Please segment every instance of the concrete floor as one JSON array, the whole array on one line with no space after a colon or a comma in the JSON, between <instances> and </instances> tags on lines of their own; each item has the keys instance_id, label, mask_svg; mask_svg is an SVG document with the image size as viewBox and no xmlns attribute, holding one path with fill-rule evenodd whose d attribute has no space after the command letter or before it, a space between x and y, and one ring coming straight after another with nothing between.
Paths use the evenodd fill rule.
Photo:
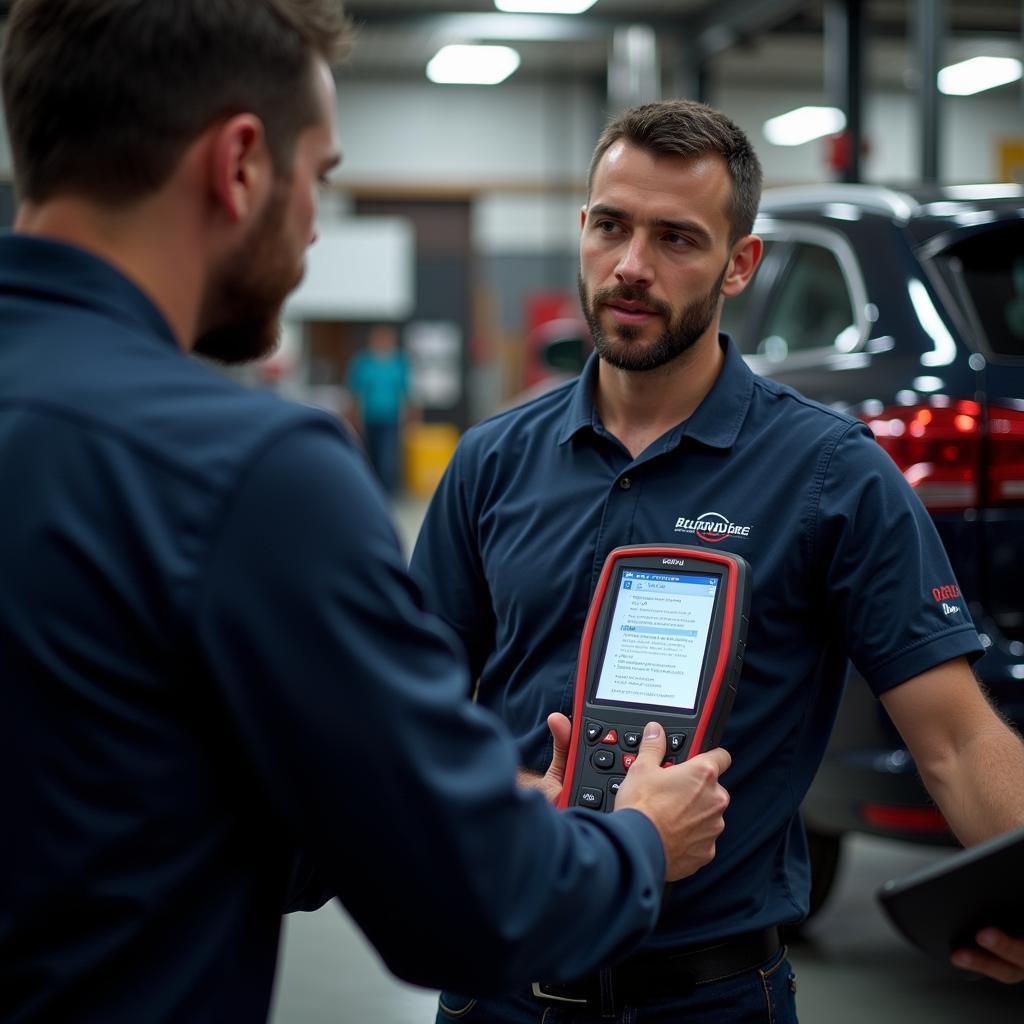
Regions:
<instances>
[{"instance_id":1,"label":"concrete floor","mask_svg":"<svg viewBox=\"0 0 1024 1024\"><path fill-rule=\"evenodd\" d=\"M802 1024L1020 1024L1024 1021L1024 985L1012 989L987 981L974 980L913 950L893 930L874 901L874 893L885 880L907 874L946 854L906 844L852 836L846 847L835 890L817 919L807 927L807 939L789 951L798 979L798 1005ZM286 927L271 1024L332 1024L362 1021L377 1024L413 1024L433 1021L436 994L394 981L341 909L334 903L313 914L290 915ZM411 548L423 511L420 503L406 502L396 505L396 518L406 549Z\"/></svg>"}]
</instances>

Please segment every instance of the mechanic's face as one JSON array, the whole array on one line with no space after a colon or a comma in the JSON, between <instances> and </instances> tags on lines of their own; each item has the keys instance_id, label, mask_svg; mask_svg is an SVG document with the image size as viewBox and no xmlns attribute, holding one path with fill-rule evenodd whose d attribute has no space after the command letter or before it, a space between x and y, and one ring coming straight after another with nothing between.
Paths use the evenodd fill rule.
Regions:
<instances>
[{"instance_id":1,"label":"mechanic's face","mask_svg":"<svg viewBox=\"0 0 1024 1024\"><path fill-rule=\"evenodd\" d=\"M338 148L334 125L335 87L327 65L320 61L316 69L316 87L321 117L299 134L290 175L276 178L261 215L245 239L217 272L208 292L217 314L210 320L217 325L198 339L194 350L224 363L240 363L264 357L275 349L279 339L281 309L289 293L301 282L306 248L316 239L315 225L318 189L330 169L338 163Z\"/></svg>"},{"instance_id":2,"label":"mechanic's face","mask_svg":"<svg viewBox=\"0 0 1024 1024\"><path fill-rule=\"evenodd\" d=\"M647 371L673 360L707 335L717 335L719 305L725 279L731 267L729 208L733 186L724 159L716 153L697 157L658 156L620 141L607 150L594 175L588 208L583 209L580 255L580 296L598 353L607 363L626 370Z\"/></svg>"}]
</instances>

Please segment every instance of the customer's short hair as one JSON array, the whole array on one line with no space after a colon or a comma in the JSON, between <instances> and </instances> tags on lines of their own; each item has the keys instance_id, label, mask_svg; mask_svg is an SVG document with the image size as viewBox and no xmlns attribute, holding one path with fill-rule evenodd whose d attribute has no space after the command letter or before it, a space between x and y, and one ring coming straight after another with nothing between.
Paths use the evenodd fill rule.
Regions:
<instances>
[{"instance_id":1,"label":"customer's short hair","mask_svg":"<svg viewBox=\"0 0 1024 1024\"><path fill-rule=\"evenodd\" d=\"M620 140L659 156L672 155L696 157L716 152L725 159L732 182L732 203L729 211L733 240L751 232L761 197L762 172L759 160L746 134L721 112L692 100L679 99L654 102L629 109L609 122L599 138L592 159L588 176L588 195L598 165L609 148Z\"/></svg>"},{"instance_id":2,"label":"customer's short hair","mask_svg":"<svg viewBox=\"0 0 1024 1024\"><path fill-rule=\"evenodd\" d=\"M22 198L38 202L64 192L119 206L153 192L167 180L189 144L217 120L248 111L261 118L275 169L281 173L290 167L298 134L317 119L313 57L336 61L349 46L350 28L339 0L14 0L2 57L2 90L17 189Z\"/></svg>"}]
</instances>

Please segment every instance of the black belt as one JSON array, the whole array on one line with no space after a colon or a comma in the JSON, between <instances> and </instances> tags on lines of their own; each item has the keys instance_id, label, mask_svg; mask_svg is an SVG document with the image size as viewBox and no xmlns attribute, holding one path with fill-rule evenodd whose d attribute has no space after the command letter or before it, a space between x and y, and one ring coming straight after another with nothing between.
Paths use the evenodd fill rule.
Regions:
<instances>
[{"instance_id":1,"label":"black belt","mask_svg":"<svg viewBox=\"0 0 1024 1024\"><path fill-rule=\"evenodd\" d=\"M545 1001L596 1005L607 1011L616 1007L641 1005L657 997L684 994L695 986L725 979L758 967L780 949L780 940L775 927L736 936L716 944L637 955L615 966L567 983L533 983L533 995Z\"/></svg>"}]
</instances>

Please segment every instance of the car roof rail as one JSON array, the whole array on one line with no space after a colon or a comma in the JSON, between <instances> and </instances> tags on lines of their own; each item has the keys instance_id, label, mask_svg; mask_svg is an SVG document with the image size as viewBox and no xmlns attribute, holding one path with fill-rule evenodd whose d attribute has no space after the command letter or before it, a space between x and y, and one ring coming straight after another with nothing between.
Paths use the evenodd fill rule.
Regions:
<instances>
[{"instance_id":1,"label":"car roof rail","mask_svg":"<svg viewBox=\"0 0 1024 1024\"><path fill-rule=\"evenodd\" d=\"M919 211L920 205L910 194L882 186L838 183L801 186L788 186L769 189L763 194L760 212L769 213L789 209L814 206L831 203L847 203L868 211L883 213L905 223Z\"/></svg>"}]
</instances>

